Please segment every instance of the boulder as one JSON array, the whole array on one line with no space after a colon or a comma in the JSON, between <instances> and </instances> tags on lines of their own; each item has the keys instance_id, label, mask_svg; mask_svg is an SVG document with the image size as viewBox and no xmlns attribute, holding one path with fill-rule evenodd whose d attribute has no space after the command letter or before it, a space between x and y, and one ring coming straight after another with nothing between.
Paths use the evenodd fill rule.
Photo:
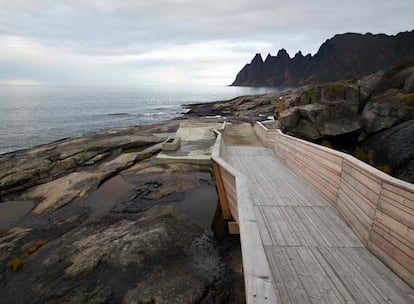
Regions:
<instances>
[{"instance_id":1,"label":"boulder","mask_svg":"<svg viewBox=\"0 0 414 304\"><path fill-rule=\"evenodd\" d=\"M403 90L407 93L413 93L412 80L414 76L414 66L409 66L407 67L399 67L392 69L385 73L384 73L382 77L378 82L373 88L373 95L379 95L384 93L391 89Z\"/></svg>"},{"instance_id":2,"label":"boulder","mask_svg":"<svg viewBox=\"0 0 414 304\"><path fill-rule=\"evenodd\" d=\"M303 120L300 120L296 127L288 131L288 134L296 136L302 138L310 140L314 140L318 139L322 136L321 135L319 131L315 125L307 120L301 119Z\"/></svg>"},{"instance_id":3,"label":"boulder","mask_svg":"<svg viewBox=\"0 0 414 304\"><path fill-rule=\"evenodd\" d=\"M364 100L368 99L373 93L376 87L384 75L386 73L382 71L378 71L380 72L373 73L369 75L362 78L358 81L358 85L361 99Z\"/></svg>"},{"instance_id":4,"label":"boulder","mask_svg":"<svg viewBox=\"0 0 414 304\"><path fill-rule=\"evenodd\" d=\"M326 100L319 103L297 106L283 111L279 120L284 131L295 136L310 140L315 140L320 138L334 136L354 132L360 129L360 120L358 114L358 104L350 101L343 100L329 101Z\"/></svg>"},{"instance_id":5,"label":"boulder","mask_svg":"<svg viewBox=\"0 0 414 304\"><path fill-rule=\"evenodd\" d=\"M338 119L330 121L325 122L319 125L318 127L321 137L329 137L334 136L351 133L360 130L361 126L360 125L360 120L357 118L351 119L353 118L340 118L342 119Z\"/></svg>"},{"instance_id":6,"label":"boulder","mask_svg":"<svg viewBox=\"0 0 414 304\"><path fill-rule=\"evenodd\" d=\"M289 108L280 113L278 120L280 123L283 129L285 129L289 130L294 128L298 123L300 119L300 116L299 111L297 107L292 107L294 108Z\"/></svg>"},{"instance_id":7,"label":"boulder","mask_svg":"<svg viewBox=\"0 0 414 304\"><path fill-rule=\"evenodd\" d=\"M392 89L379 96L372 97L365 107L362 113L362 123L364 130L368 133L374 133L384 129L390 128L400 123L414 118L414 94L406 94L394 89Z\"/></svg>"},{"instance_id":8,"label":"boulder","mask_svg":"<svg viewBox=\"0 0 414 304\"><path fill-rule=\"evenodd\" d=\"M391 174L412 183L414 182L414 139L414 120L410 120L378 133L373 136L364 143L364 147L369 158L373 163L375 165L383 167L385 166L389 168Z\"/></svg>"}]
</instances>

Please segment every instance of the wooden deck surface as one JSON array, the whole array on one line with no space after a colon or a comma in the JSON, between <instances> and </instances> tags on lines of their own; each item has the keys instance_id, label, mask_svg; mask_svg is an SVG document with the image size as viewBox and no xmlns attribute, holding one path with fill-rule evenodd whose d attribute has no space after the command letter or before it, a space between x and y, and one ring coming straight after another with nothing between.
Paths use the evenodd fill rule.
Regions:
<instances>
[{"instance_id":1,"label":"wooden deck surface","mask_svg":"<svg viewBox=\"0 0 414 304\"><path fill-rule=\"evenodd\" d=\"M263 147L245 146L227 146L228 161L246 178L262 243L265 249L278 299L276 303L365 303L414 303L414 291L370 252L364 246L340 216L335 208L303 178L296 175L278 159L271 150Z\"/></svg>"}]
</instances>

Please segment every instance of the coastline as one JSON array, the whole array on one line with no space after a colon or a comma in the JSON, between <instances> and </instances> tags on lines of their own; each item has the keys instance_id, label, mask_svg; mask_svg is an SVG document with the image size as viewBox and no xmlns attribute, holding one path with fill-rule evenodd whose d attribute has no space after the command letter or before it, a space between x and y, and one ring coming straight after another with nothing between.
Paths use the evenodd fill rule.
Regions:
<instances>
[{"instance_id":1,"label":"coastline","mask_svg":"<svg viewBox=\"0 0 414 304\"><path fill-rule=\"evenodd\" d=\"M184 114L180 119L165 121L157 124L107 129L81 136L62 139L45 144L0 155L0 214L2 224L0 228L0 292L5 302L31 303L35 300L69 303L74 299L79 303L137 302L150 303L156 298L160 302L177 303L192 301L244 303L243 275L240 271L242 262L238 236L228 236L218 208L214 177L210 165L175 163L164 164L157 161L155 157L160 150L162 141L175 132L182 121L217 121L217 119L194 119ZM40 290L32 290L35 285L44 287ZM29 290L22 296L21 289Z\"/></svg>"}]
</instances>

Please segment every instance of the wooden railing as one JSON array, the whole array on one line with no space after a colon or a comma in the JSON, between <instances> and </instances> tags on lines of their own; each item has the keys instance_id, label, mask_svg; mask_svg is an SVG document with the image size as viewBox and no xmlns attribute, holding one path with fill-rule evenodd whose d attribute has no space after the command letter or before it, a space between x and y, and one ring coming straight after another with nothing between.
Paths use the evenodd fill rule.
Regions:
<instances>
[{"instance_id":1,"label":"wooden railing","mask_svg":"<svg viewBox=\"0 0 414 304\"><path fill-rule=\"evenodd\" d=\"M284 134L279 130L269 130L260 123L255 123L255 132L264 144L272 148L280 159L297 174L305 178L332 203L368 249L411 286L414 287L414 185L392 177L349 155Z\"/></svg>"},{"instance_id":2,"label":"wooden railing","mask_svg":"<svg viewBox=\"0 0 414 304\"><path fill-rule=\"evenodd\" d=\"M243 263L243 270L245 281L245 290L247 303L278 303L276 299L275 289L272 282L272 278L269 266L261 239L253 207L245 177L231 166L228 162L227 153L224 142L220 133L216 132L217 136L215 145L212 154L213 163L220 202L224 218L230 219L231 218L235 219L239 226Z\"/></svg>"}]
</instances>

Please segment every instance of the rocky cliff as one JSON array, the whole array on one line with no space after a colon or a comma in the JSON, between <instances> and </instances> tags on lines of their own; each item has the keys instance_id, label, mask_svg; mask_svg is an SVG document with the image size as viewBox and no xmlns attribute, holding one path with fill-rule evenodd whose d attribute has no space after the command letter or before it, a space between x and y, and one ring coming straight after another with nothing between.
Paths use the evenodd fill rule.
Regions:
<instances>
[{"instance_id":1,"label":"rocky cliff","mask_svg":"<svg viewBox=\"0 0 414 304\"><path fill-rule=\"evenodd\" d=\"M382 34L365 34L349 33L337 35L323 43L316 54L303 56L300 50L292 59L284 48L279 51L276 56L268 55L263 62L261 54L256 54L250 64L246 64L238 74L232 86L295 86L327 82L364 76L376 71L390 68L398 61L407 56L414 55L414 30L407 32L403 32L393 36Z\"/></svg>"}]
</instances>

